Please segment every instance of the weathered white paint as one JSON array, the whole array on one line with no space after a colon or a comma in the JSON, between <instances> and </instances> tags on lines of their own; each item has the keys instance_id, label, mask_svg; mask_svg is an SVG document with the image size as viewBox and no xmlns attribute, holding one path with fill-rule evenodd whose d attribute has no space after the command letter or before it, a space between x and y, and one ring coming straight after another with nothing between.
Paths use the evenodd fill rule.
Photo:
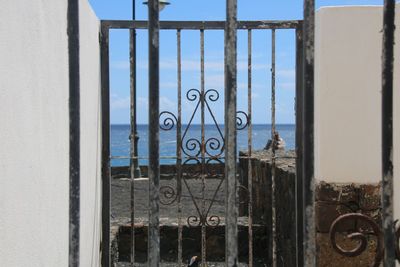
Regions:
<instances>
[{"instance_id":1,"label":"weathered white paint","mask_svg":"<svg viewBox=\"0 0 400 267\"><path fill-rule=\"evenodd\" d=\"M30 1L16 0L6 0L1 2L0 15L0 110L2 115L0 119L0 138L1 142L0 159L0 251L1 265L13 267L25 266L40 267L68 266L68 231L69 167L68 68L67 8L67 1L35 0ZM85 0L81 0L81 49L83 53L81 61L82 121L82 234L81 256L82 266L99 266L100 201L99 154L95 153L99 150L98 122L99 84L98 21Z\"/></svg>"},{"instance_id":2,"label":"weathered white paint","mask_svg":"<svg viewBox=\"0 0 400 267\"><path fill-rule=\"evenodd\" d=\"M373 183L381 181L381 68L383 9L377 6L359 7L328 7L318 10L316 17L315 104L315 172L317 180L323 180L328 182L345 183L351 182L360 183ZM400 29L399 16L397 16L397 40L395 48L395 86L394 109L394 155L395 189L400 187L400 41L398 29ZM400 193L395 192L396 218L400 218ZM397 10L400 10L400 4L397 4Z\"/></svg>"}]
</instances>

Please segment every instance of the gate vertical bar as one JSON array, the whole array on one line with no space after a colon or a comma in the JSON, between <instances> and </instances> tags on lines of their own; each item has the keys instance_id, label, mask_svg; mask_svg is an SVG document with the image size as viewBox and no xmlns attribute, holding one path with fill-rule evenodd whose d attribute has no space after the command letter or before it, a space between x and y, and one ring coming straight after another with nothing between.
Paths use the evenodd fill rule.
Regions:
<instances>
[{"instance_id":1,"label":"gate vertical bar","mask_svg":"<svg viewBox=\"0 0 400 267\"><path fill-rule=\"evenodd\" d=\"M302 162L303 144L302 139L303 127L302 123L303 105L303 75L302 66L303 50L302 25L300 24L296 30L296 102L295 106L296 110L296 189L296 241L297 267L304 267L303 247L303 180L302 168L303 160Z\"/></svg>"},{"instance_id":2,"label":"gate vertical bar","mask_svg":"<svg viewBox=\"0 0 400 267\"><path fill-rule=\"evenodd\" d=\"M101 30L101 88L102 110L101 114L102 118L102 267L110 267L110 106L109 99L110 101L109 89L110 85L109 76L109 29L103 26Z\"/></svg>"},{"instance_id":3,"label":"gate vertical bar","mask_svg":"<svg viewBox=\"0 0 400 267\"><path fill-rule=\"evenodd\" d=\"M79 259L80 241L80 156L80 67L79 62L80 58L79 39L79 1L75 0L69 0L68 3L67 15L68 23L68 42L69 64L69 151L69 267L78 267L80 263Z\"/></svg>"},{"instance_id":4,"label":"gate vertical bar","mask_svg":"<svg viewBox=\"0 0 400 267\"><path fill-rule=\"evenodd\" d=\"M182 102L182 77L181 54L181 30L177 30L177 66L178 88L178 109L177 132L177 188L178 200L177 198L178 204L178 266L181 267L182 265L182 231L183 233L182 224L182 205L181 201L182 191L182 149L181 151L182 143L182 136L181 132L182 128L182 114L181 110Z\"/></svg>"},{"instance_id":5,"label":"gate vertical bar","mask_svg":"<svg viewBox=\"0 0 400 267\"><path fill-rule=\"evenodd\" d=\"M205 199L206 181L205 180L206 176L205 171L205 115L205 79L204 74L205 76L204 61L204 28L200 32L200 48L201 60L200 64L201 70L201 145L202 143L201 150L201 157L202 163L201 161L202 170L201 174L202 190L202 198L201 207L203 216L207 216L206 214ZM206 265L206 227L207 217L203 218L200 218L201 224L201 242L202 266L205 267Z\"/></svg>"},{"instance_id":6,"label":"gate vertical bar","mask_svg":"<svg viewBox=\"0 0 400 267\"><path fill-rule=\"evenodd\" d=\"M148 244L148 267L158 267L160 260L160 245L159 222L159 188L160 176L159 153L159 0L149 0L148 5L148 15L149 21L148 25L149 37L149 166L148 170L149 178L149 221Z\"/></svg>"},{"instance_id":7,"label":"gate vertical bar","mask_svg":"<svg viewBox=\"0 0 400 267\"><path fill-rule=\"evenodd\" d=\"M131 225L131 249L130 254L131 265L134 266L135 258L135 227L134 223L135 215L135 210L134 181L137 176L138 161L137 156L137 127L136 123L137 119L136 114L136 86L137 82L136 75L136 29L130 29L130 95L130 124L131 128L130 137L130 177L131 179L130 184L131 186L130 191ZM135 8L136 10L135 0L132 0L132 19L135 20Z\"/></svg>"},{"instance_id":8,"label":"gate vertical bar","mask_svg":"<svg viewBox=\"0 0 400 267\"><path fill-rule=\"evenodd\" d=\"M382 70L382 219L384 239L385 248L384 259L384 267L394 267L396 258L395 251L395 236L393 217L393 72L394 50L395 13L395 0L384 0L383 32Z\"/></svg>"},{"instance_id":9,"label":"gate vertical bar","mask_svg":"<svg viewBox=\"0 0 400 267\"><path fill-rule=\"evenodd\" d=\"M236 186L237 188L236 161L236 138L237 86L237 0L227 0L227 21L225 31L225 146L225 164L226 186L226 197L225 202L226 208L225 249L226 267L238 266L238 234L237 223L238 211Z\"/></svg>"},{"instance_id":10,"label":"gate vertical bar","mask_svg":"<svg viewBox=\"0 0 400 267\"><path fill-rule=\"evenodd\" d=\"M251 30L247 30L247 57L248 61L247 68L247 102L248 126L247 130L248 160L248 171L247 176L248 181L249 205L249 267L253 267L253 214L253 167L251 162L252 154L252 148L253 146L252 141L253 129L251 112L252 112L251 98L252 84L252 37Z\"/></svg>"},{"instance_id":11,"label":"gate vertical bar","mask_svg":"<svg viewBox=\"0 0 400 267\"><path fill-rule=\"evenodd\" d=\"M276 144L276 140L275 136L276 132L275 111L275 83L276 69L275 58L276 60L275 53L275 47L276 43L275 38L276 34L275 33L275 29L272 29L271 62L271 123L271 137L272 143L271 165L272 163L271 170L272 194L271 201L272 199L272 261L272 266L277 266L277 237L276 228L277 230L276 223L276 195L275 197L276 189L276 184L275 178L276 174L276 150L275 152Z\"/></svg>"},{"instance_id":12,"label":"gate vertical bar","mask_svg":"<svg viewBox=\"0 0 400 267\"><path fill-rule=\"evenodd\" d=\"M303 88L304 92L303 97L303 177L303 183L304 189L303 193L304 199L304 266L316 266L316 239L315 226L315 188L314 165L314 41L315 7L315 0L304 0L303 48L304 49L303 60Z\"/></svg>"},{"instance_id":13,"label":"gate vertical bar","mask_svg":"<svg viewBox=\"0 0 400 267\"><path fill-rule=\"evenodd\" d=\"M249 219L248 223L249 257L249 267L253 267L253 206L253 188L252 165L252 31L251 28L248 32L248 176L248 190L249 198L248 209Z\"/></svg>"}]
</instances>

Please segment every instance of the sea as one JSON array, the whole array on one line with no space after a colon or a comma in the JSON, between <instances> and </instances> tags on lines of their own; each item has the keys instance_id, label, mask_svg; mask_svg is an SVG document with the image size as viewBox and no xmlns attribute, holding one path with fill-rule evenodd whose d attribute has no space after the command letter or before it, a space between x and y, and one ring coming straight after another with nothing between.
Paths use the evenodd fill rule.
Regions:
<instances>
[{"instance_id":1,"label":"sea","mask_svg":"<svg viewBox=\"0 0 400 267\"><path fill-rule=\"evenodd\" d=\"M129 138L130 132L130 125L111 125L111 166L129 166L130 142ZM172 157L176 156L177 146L176 136L177 137L176 127L166 130L160 129L160 164L174 164L175 160L167 157ZM267 124L252 124L252 150L258 150L263 149L271 136L271 125ZM139 165L148 165L148 140L149 134L148 129L148 125L138 125L137 130L139 138L138 147ZM285 142L285 150L291 150L295 149L295 124L277 124L276 129ZM191 139L201 140L201 125L182 125L182 135L184 144ZM214 125L204 125L205 140L216 139L221 142L223 137L224 129L223 125L218 128ZM246 151L248 148L248 129L246 128L237 132L237 145L238 151Z\"/></svg>"}]
</instances>

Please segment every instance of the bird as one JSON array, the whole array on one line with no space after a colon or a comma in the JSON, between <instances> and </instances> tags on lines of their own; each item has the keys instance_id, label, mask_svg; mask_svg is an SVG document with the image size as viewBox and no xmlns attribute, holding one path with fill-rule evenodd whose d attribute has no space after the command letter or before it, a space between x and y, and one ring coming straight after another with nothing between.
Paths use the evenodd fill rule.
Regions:
<instances>
[{"instance_id":1,"label":"bird","mask_svg":"<svg viewBox=\"0 0 400 267\"><path fill-rule=\"evenodd\" d=\"M191 267L198 267L199 265L199 261L197 256L195 256L191 257L188 261L188 265L186 266Z\"/></svg>"}]
</instances>

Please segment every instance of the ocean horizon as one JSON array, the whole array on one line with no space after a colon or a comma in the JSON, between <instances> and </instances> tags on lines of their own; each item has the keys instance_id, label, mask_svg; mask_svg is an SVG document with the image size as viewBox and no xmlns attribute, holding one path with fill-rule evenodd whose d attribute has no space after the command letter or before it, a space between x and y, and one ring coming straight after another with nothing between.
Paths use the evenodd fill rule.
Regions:
<instances>
[{"instance_id":1,"label":"ocean horizon","mask_svg":"<svg viewBox=\"0 0 400 267\"><path fill-rule=\"evenodd\" d=\"M129 166L130 142L129 138L130 132L130 124L111 124L111 166ZM177 147L176 136L176 127L167 131L160 129L160 164L173 164L177 161L173 159L164 159L161 157L172 157L176 156ZM270 138L271 134L271 124L252 124L252 148L255 150L263 149ZM137 130L139 138L138 147L139 165L148 165L148 124L137 124ZM285 150L291 150L295 149L295 124L276 124L276 129L285 142ZM201 140L201 124L192 124L188 129L186 124L182 124L182 136L184 144L192 139ZM218 143L222 144L222 137L224 133L224 124L219 125L219 129L213 124L205 124L205 140L211 139ZM237 131L237 145L238 151L246 151L248 148L248 127ZM184 134L186 130L186 136Z\"/></svg>"}]
</instances>

